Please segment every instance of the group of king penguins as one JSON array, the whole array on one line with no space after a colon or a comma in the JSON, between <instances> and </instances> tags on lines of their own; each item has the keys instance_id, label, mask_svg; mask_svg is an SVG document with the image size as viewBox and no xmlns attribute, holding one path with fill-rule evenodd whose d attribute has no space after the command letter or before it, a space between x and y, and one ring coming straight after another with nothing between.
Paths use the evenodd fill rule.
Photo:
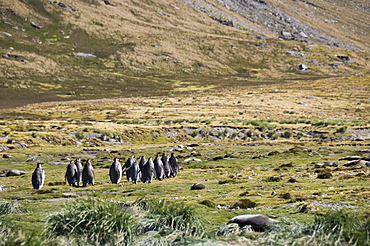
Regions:
<instances>
[{"instance_id":1,"label":"group of king penguins","mask_svg":"<svg viewBox=\"0 0 370 246\"><path fill-rule=\"evenodd\" d=\"M133 155L128 158L123 166L121 164L119 158L115 158L109 169L109 174L111 183L116 184L120 183L123 174L126 174L127 181L132 181L135 185L140 180L144 183L151 183L153 179L160 180L167 178L176 177L179 171L179 165L178 160L174 153L169 156L163 153L161 157L158 153L155 158L149 157L148 161L144 156L139 157L139 162ZM77 187L82 183L82 186L94 185L94 169L89 158L88 158L83 166L79 158L68 164L66 169L65 178L69 185ZM32 175L32 184L34 189L41 189L44 184L45 178L45 171L39 162Z\"/></svg>"}]
</instances>

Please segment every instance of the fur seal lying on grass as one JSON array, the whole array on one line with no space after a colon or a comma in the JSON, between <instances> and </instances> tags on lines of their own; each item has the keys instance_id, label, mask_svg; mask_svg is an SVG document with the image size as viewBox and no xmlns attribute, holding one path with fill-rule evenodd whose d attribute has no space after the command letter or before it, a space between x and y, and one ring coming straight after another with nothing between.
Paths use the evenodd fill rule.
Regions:
<instances>
[{"instance_id":1,"label":"fur seal lying on grass","mask_svg":"<svg viewBox=\"0 0 370 246\"><path fill-rule=\"evenodd\" d=\"M0 171L0 177L18 176L24 175L25 173L26 172L15 169L5 169Z\"/></svg>"},{"instance_id":2,"label":"fur seal lying on grass","mask_svg":"<svg viewBox=\"0 0 370 246\"><path fill-rule=\"evenodd\" d=\"M241 215L233 217L227 224L234 223L238 224L240 228L241 228L247 225L251 225L252 229L257 232L262 232L268 229L274 223L279 222L276 220L272 219L260 214L243 214L245 215Z\"/></svg>"},{"instance_id":3,"label":"fur seal lying on grass","mask_svg":"<svg viewBox=\"0 0 370 246\"><path fill-rule=\"evenodd\" d=\"M207 188L206 187L204 184L200 183L196 183L190 186L190 190L199 190Z\"/></svg>"}]
</instances>

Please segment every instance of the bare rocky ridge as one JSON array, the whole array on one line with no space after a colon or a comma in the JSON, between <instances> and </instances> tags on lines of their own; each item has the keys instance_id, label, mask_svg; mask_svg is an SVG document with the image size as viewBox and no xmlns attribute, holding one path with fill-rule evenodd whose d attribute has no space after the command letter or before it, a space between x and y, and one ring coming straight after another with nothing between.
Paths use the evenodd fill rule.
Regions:
<instances>
[{"instance_id":1,"label":"bare rocky ridge","mask_svg":"<svg viewBox=\"0 0 370 246\"><path fill-rule=\"evenodd\" d=\"M222 18L226 18L233 23L233 26L237 27L238 25L256 32L262 33L266 33L267 30L284 39L291 40L298 40L313 43L318 42L331 46L366 51L350 42L347 42L336 37L330 35L330 33L324 33L307 23L294 17L289 14L270 4L268 0L247 0L243 1L233 0L217 0L223 8L213 5L201 0L195 2L188 0L181 0L181 1L198 10L204 12L217 20L221 20ZM226 10L228 10L236 12L256 25L253 26L231 15ZM367 11L370 9L362 4L351 1L355 5L359 6ZM314 8L320 8L319 6L305 1L300 1ZM296 4L294 3L300 0L295 0L290 4Z\"/></svg>"}]
</instances>

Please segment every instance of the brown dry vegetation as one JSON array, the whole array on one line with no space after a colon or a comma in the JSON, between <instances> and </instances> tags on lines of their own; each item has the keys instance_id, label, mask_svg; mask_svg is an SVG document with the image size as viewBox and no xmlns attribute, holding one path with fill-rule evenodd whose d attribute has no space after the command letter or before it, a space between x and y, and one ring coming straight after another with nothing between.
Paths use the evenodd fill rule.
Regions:
<instances>
[{"instance_id":1,"label":"brown dry vegetation","mask_svg":"<svg viewBox=\"0 0 370 246\"><path fill-rule=\"evenodd\" d=\"M1 57L0 100L2 109L35 102L164 95L179 91L192 91L216 88L252 86L256 84L283 83L287 80L308 81L330 77L345 76L361 77L367 75L369 70L368 41L368 24L367 1L360 1L348 3L341 1L331 3L318 0L309 2L301 1L260 1L245 1L246 6L240 6L235 2L194 2L192 6L189 2L156 1L142 2L133 1L123 2L113 2L114 6L105 5L103 1L63 1L71 10L50 1L22 1L12 0L1 3L3 29L1 43L1 52L13 57ZM303 31L310 36L305 42L278 40L279 32L284 30L294 32ZM306 64L312 72L299 73L297 66L301 63ZM97 58L86 58L78 56L78 52L92 53ZM307 57L294 57L285 53L293 50ZM220 24L216 21L233 21L233 27ZM342 60L336 56L349 56L349 63ZM30 20L38 24L42 29L31 27ZM361 14L361 21L354 17Z\"/></svg>"}]
</instances>

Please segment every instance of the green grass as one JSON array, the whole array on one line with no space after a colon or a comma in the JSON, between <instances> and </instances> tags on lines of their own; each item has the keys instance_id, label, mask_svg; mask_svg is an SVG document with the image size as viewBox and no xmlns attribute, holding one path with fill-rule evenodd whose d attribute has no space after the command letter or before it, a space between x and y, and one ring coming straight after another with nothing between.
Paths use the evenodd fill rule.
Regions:
<instances>
[{"instance_id":1,"label":"green grass","mask_svg":"<svg viewBox=\"0 0 370 246\"><path fill-rule=\"evenodd\" d=\"M99 200L101 199L89 199L70 202L62 209L49 215L45 223L45 230L42 234L16 229L9 224L0 222L0 244L5 245L14 245L18 244L39 245L96 245L97 243L107 245L139 245L192 245L196 243L207 242L213 244L221 242L232 242L242 241L244 245L362 245L370 245L369 234L369 220L366 216L343 210L330 211L301 221L291 218L283 217L269 230L264 233L254 233L248 226L240 228L234 224L220 225L213 230L206 233L204 221L192 207L183 203L177 203L154 199L142 199L132 202Z\"/></svg>"},{"instance_id":2,"label":"green grass","mask_svg":"<svg viewBox=\"0 0 370 246\"><path fill-rule=\"evenodd\" d=\"M0 200L0 216L3 215L7 214L11 214L24 213L28 211L17 201L14 201Z\"/></svg>"},{"instance_id":3,"label":"green grass","mask_svg":"<svg viewBox=\"0 0 370 246\"><path fill-rule=\"evenodd\" d=\"M137 205L148 211L147 215L146 215L144 220L140 221L140 228L143 233L150 231L157 231L162 236L167 236L174 232L178 233L178 239L186 237L202 238L206 231L204 223L201 218L197 215L192 207L186 204L182 203L179 204L175 203L171 203L165 200L139 200Z\"/></svg>"},{"instance_id":4,"label":"green grass","mask_svg":"<svg viewBox=\"0 0 370 246\"><path fill-rule=\"evenodd\" d=\"M58 236L62 236L78 238L84 238L92 244L103 244L114 243L130 245L133 240L135 233L133 225L133 220L130 215L122 210L122 205L114 202L102 202L94 200L90 200L86 201L78 201L68 204L68 207L61 211L53 214L49 216L46 222L46 230L52 234Z\"/></svg>"}]
</instances>

